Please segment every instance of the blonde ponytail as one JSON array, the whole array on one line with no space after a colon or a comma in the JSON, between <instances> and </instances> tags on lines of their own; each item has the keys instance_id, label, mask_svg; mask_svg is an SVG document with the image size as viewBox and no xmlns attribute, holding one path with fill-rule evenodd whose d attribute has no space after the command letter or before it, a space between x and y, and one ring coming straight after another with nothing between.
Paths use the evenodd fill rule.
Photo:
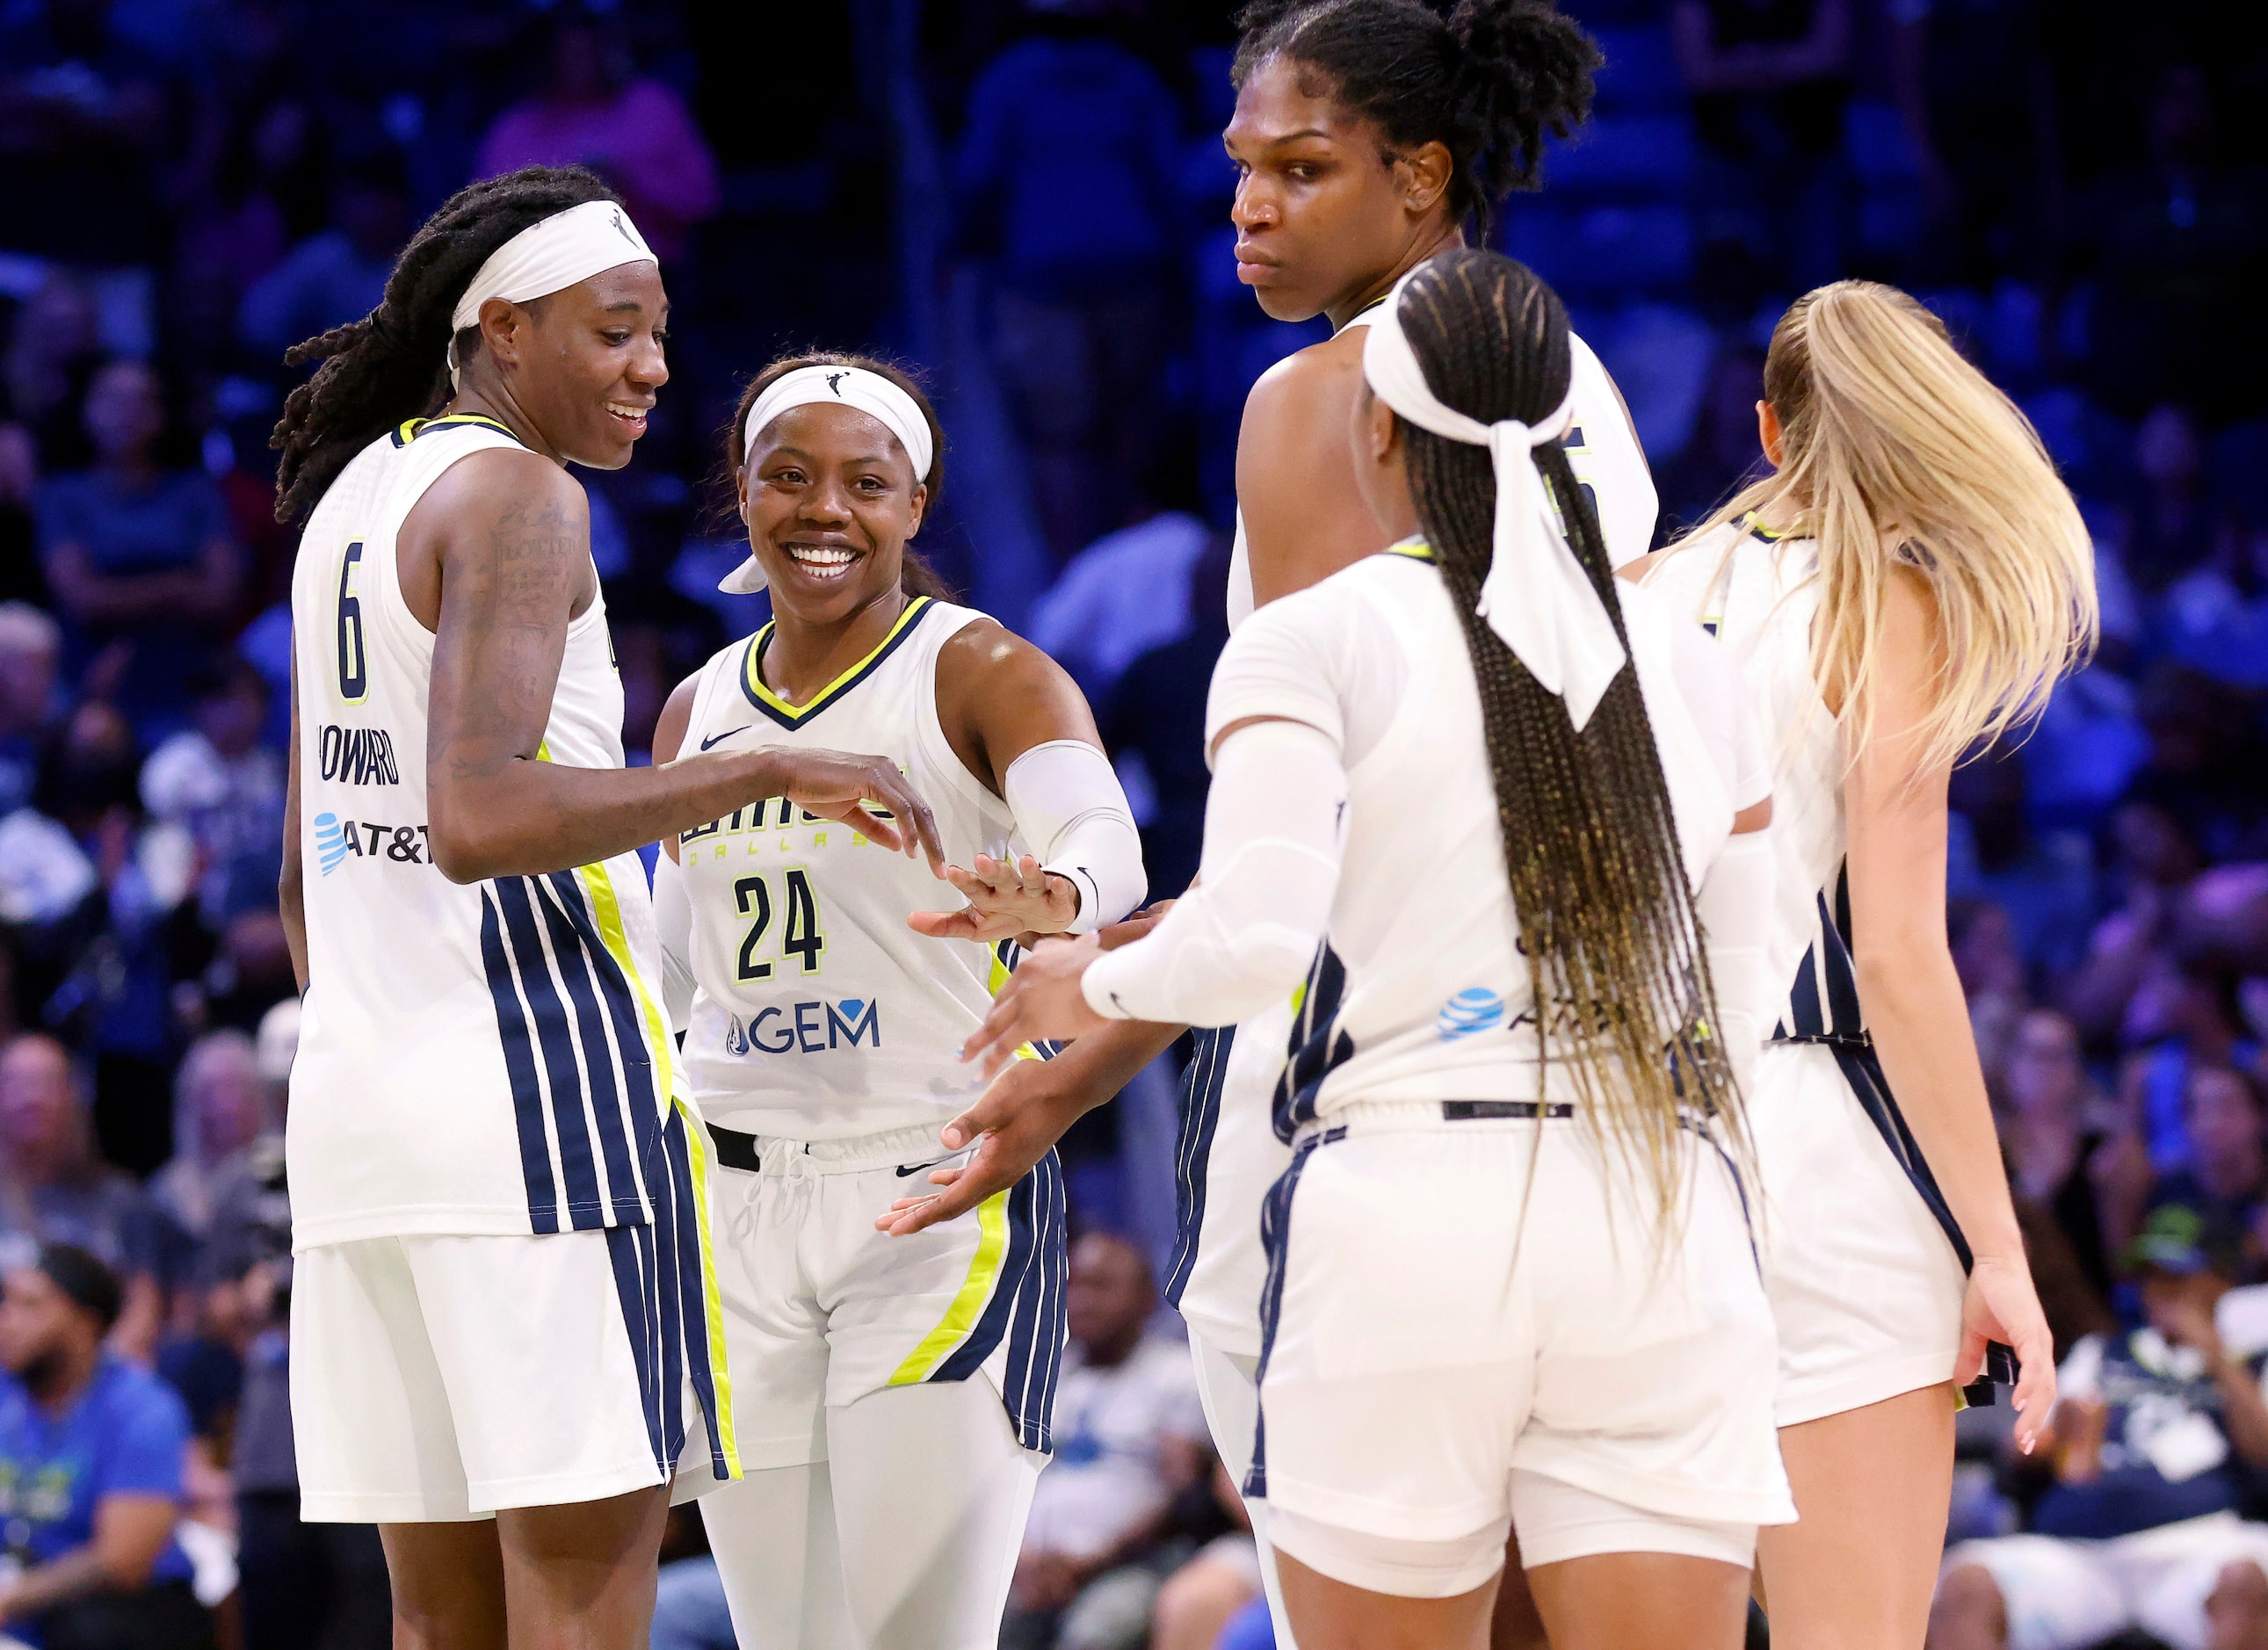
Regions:
<instances>
[{"instance_id":1,"label":"blonde ponytail","mask_svg":"<svg viewBox=\"0 0 2268 1650\"><path fill-rule=\"evenodd\" d=\"M2056 681L2091 653L2098 625L2091 541L2071 496L2024 414L1955 350L1940 322L1907 293L1874 283L1845 280L1800 298L1775 328L1764 370L1764 395L1783 425L1783 459L1777 471L1739 493L1692 535L1764 512L1817 542L1821 600L1812 637L1814 677L1839 705L1853 752L1869 737L1884 597L1894 568L1904 564L1926 580L1935 608L1939 653L1932 703L1919 730L1923 770L1951 765L1973 747L2021 725L2043 709Z\"/></svg>"}]
</instances>

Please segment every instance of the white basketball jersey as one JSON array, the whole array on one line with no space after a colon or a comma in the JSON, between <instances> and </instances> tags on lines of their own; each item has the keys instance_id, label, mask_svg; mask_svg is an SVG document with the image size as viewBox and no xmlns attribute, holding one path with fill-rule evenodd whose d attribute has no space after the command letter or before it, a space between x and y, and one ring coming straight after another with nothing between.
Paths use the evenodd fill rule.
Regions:
<instances>
[{"instance_id":1,"label":"white basketball jersey","mask_svg":"<svg viewBox=\"0 0 2268 1650\"><path fill-rule=\"evenodd\" d=\"M1208 714L1209 729L1269 711L1266 689L1248 693L1235 656L1263 625L1317 636L1308 654L1329 658L1341 704L1388 672L1355 674L1366 652L1391 647L1402 686L1395 704L1366 708L1385 727L1367 750L1351 754L1342 870L1323 951L1307 994L1335 1005L1303 1040L1278 1096L1279 1132L1328 1116L1352 1100L1526 1101L1539 1097L1535 1060L1539 1013L1528 961L1521 954L1469 647L1452 598L1423 545L1371 557L1265 609L1225 655ZM1678 687L1670 609L1617 580L1629 643L1665 776L1689 876L1698 884L1729 836L1734 811L1730 791ZM1545 1005L1546 1029L1569 1005Z\"/></svg>"},{"instance_id":2,"label":"white basketball jersey","mask_svg":"<svg viewBox=\"0 0 2268 1650\"><path fill-rule=\"evenodd\" d=\"M800 1140L839 1140L914 1125L941 1127L985 1086L978 1068L958 1058L1012 963L1012 946L925 939L907 925L911 913L959 909L961 897L920 859L880 846L858 830L772 799L682 835L679 846L691 913L691 959L696 984L683 1057L704 1117L731 1129ZM935 708L938 659L944 644L983 614L917 596L873 652L799 708L766 687L760 674L772 625L714 655L700 674L683 750L803 748L880 755L895 762L932 811L946 859L966 868L976 855L1027 851L1007 805L969 772L946 740Z\"/></svg>"},{"instance_id":3,"label":"white basketball jersey","mask_svg":"<svg viewBox=\"0 0 2268 1650\"><path fill-rule=\"evenodd\" d=\"M1658 497L1640 443L1609 376L1592 349L1570 331L1573 423L1563 443L1572 471L1597 514L1611 565L1618 567L1650 551L1658 513ZM1248 550L1241 508L1236 516L1227 597L1228 621L1232 630L1255 610L1255 597ZM1348 322L1348 329L1368 325L1359 315Z\"/></svg>"},{"instance_id":4,"label":"white basketball jersey","mask_svg":"<svg viewBox=\"0 0 2268 1650\"><path fill-rule=\"evenodd\" d=\"M307 524L294 570L292 608L299 740L300 824L310 982L292 1082L286 1143L298 1247L410 1234L508 1234L647 1224L673 1082L673 1046L660 1007L659 949L643 866L634 852L572 870L460 886L434 867L427 830L427 718L435 639L404 603L396 564L396 533L410 509L448 467L473 452L519 445L503 424L479 416L409 421L358 453L323 497ZM621 768L622 700L601 596L571 623L541 755L567 767Z\"/></svg>"},{"instance_id":5,"label":"white basketball jersey","mask_svg":"<svg viewBox=\"0 0 2268 1650\"><path fill-rule=\"evenodd\" d=\"M1844 873L1847 845L1843 784L1847 755L1842 726L1822 701L1812 671L1811 633L1820 599L1815 541L1772 535L1750 520L1697 536L1651 569L1646 586L1732 647L1747 677L1774 771L1772 821L1776 892L1770 958L1774 977L1793 982L1779 1022L1783 1035L1859 1035L1864 1028L1850 956L1850 923Z\"/></svg>"}]
</instances>

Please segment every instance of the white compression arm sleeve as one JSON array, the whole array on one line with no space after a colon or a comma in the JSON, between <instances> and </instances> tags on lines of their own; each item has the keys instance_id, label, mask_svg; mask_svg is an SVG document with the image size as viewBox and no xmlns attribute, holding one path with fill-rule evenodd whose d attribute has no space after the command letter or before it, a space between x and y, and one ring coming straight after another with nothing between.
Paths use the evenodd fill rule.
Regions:
<instances>
[{"instance_id":1,"label":"white compression arm sleeve","mask_svg":"<svg viewBox=\"0 0 2268 1650\"><path fill-rule=\"evenodd\" d=\"M1726 1052L1744 1100L1751 1099L1758 1055L1776 1022L1775 988L1766 964L1776 873L1767 829L1732 835L1708 872L1696 896L1696 911L1703 928Z\"/></svg>"},{"instance_id":2,"label":"white compression arm sleeve","mask_svg":"<svg viewBox=\"0 0 2268 1650\"><path fill-rule=\"evenodd\" d=\"M1079 910L1068 932L1083 934L1120 919L1139 905L1147 889L1139 836L1128 801L1108 758L1097 747L1077 740L1050 740L1027 749L1012 762L1004 777L1004 794L1020 834L1047 871L1067 878L1079 889Z\"/></svg>"},{"instance_id":3,"label":"white compression arm sleeve","mask_svg":"<svg viewBox=\"0 0 2268 1650\"><path fill-rule=\"evenodd\" d=\"M1339 748L1327 734L1303 724L1270 719L1240 727L1219 743L1207 805L1200 879L1148 936L1099 957L1086 971L1082 987L1090 1006L1105 1017L1206 1026L1235 1024L1282 1000L1303 979L1327 927L1339 875L1341 821L1349 789Z\"/></svg>"},{"instance_id":4,"label":"white compression arm sleeve","mask_svg":"<svg viewBox=\"0 0 2268 1650\"><path fill-rule=\"evenodd\" d=\"M690 963L691 912L683 868L664 851L657 858L652 890L652 904L662 952L664 1008L673 1030L681 1032L688 1028L695 983Z\"/></svg>"}]
</instances>

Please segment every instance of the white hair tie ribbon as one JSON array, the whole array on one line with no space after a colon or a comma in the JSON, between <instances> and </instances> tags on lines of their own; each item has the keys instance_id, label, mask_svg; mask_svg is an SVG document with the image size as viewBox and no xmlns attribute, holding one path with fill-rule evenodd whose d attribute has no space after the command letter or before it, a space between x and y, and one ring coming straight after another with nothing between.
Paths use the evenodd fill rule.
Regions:
<instances>
[{"instance_id":1,"label":"white hair tie ribbon","mask_svg":"<svg viewBox=\"0 0 2268 1650\"><path fill-rule=\"evenodd\" d=\"M1491 558L1478 601L1478 612L1545 690L1561 696L1576 729L1583 728L1628 657L1610 617L1568 541L1534 457L1535 449L1562 439L1572 419L1572 387L1557 409L1532 425L1512 418L1488 424L1448 407L1434 395L1398 321L1399 285L1371 318L1363 356L1365 376L1378 396L1410 423L1447 439L1489 448L1496 490Z\"/></svg>"}]
</instances>

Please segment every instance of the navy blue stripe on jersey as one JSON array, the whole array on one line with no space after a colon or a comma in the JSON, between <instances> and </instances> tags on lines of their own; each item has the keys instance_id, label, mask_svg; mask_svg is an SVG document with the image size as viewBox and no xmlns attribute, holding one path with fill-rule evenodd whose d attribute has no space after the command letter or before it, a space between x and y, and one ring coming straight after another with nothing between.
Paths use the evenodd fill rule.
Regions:
<instances>
[{"instance_id":1,"label":"navy blue stripe on jersey","mask_svg":"<svg viewBox=\"0 0 2268 1650\"><path fill-rule=\"evenodd\" d=\"M576 1050L576 1029L552 970L526 879L507 877L492 882L503 915L516 977L534 1022L548 1090L548 1117L556 1143L563 1187L565 1225L571 1229L593 1229L607 1225L584 1103L584 1085Z\"/></svg>"},{"instance_id":2,"label":"navy blue stripe on jersey","mask_svg":"<svg viewBox=\"0 0 2268 1650\"><path fill-rule=\"evenodd\" d=\"M586 891L574 873L559 872L547 878L564 913L573 925L611 1023L630 1129L630 1145L640 1195L648 1195L660 1135L662 1104L654 1085L653 1068L634 988L602 938ZM638 1219L644 1216L621 1214L622 1190L617 1182L615 1199L620 1218Z\"/></svg>"},{"instance_id":3,"label":"navy blue stripe on jersey","mask_svg":"<svg viewBox=\"0 0 2268 1650\"><path fill-rule=\"evenodd\" d=\"M1815 933L1798 968L1774 1039L1787 1042L1831 1042L1864 1039L1867 1031L1857 989L1850 939L1851 921L1847 865L1838 872L1833 902L1823 890L1815 896Z\"/></svg>"},{"instance_id":4,"label":"navy blue stripe on jersey","mask_svg":"<svg viewBox=\"0 0 2268 1650\"><path fill-rule=\"evenodd\" d=\"M1270 1189L1262 1206L1262 1237L1268 1264L1261 1304L1262 1347L1255 1380L1261 1390L1260 1411L1256 1421L1251 1465L1241 1491L1247 1498L1267 1498L1265 1452L1265 1378L1280 1318L1285 1280L1291 1212L1298 1182L1314 1149L1345 1138L1346 1129L1338 1126L1311 1136L1298 1144L1289 1165Z\"/></svg>"},{"instance_id":5,"label":"navy blue stripe on jersey","mask_svg":"<svg viewBox=\"0 0 2268 1650\"><path fill-rule=\"evenodd\" d=\"M674 1107L660 1134L660 1172L656 1175L655 1228L674 1286L666 1290L665 1322L672 1360L681 1358L705 1419L713 1474L720 1482L731 1477L724 1447L704 1295L705 1271L700 1229L700 1212L694 1190L685 1114Z\"/></svg>"},{"instance_id":6,"label":"navy blue stripe on jersey","mask_svg":"<svg viewBox=\"0 0 2268 1650\"><path fill-rule=\"evenodd\" d=\"M676 1389L663 1387L659 1370L660 1337L655 1306L658 1291L657 1260L652 1227L633 1226L608 1228L606 1235L619 1306L637 1376L641 1411L657 1472L666 1474L674 1456L668 1447L666 1420Z\"/></svg>"},{"instance_id":7,"label":"navy blue stripe on jersey","mask_svg":"<svg viewBox=\"0 0 2268 1650\"><path fill-rule=\"evenodd\" d=\"M637 1225L646 1219L642 1179L633 1164L628 1129L623 1113L622 1063L610 1042L601 1015L587 952L575 926L548 883L531 879L538 906L542 911L556 968L572 1011L590 1103L589 1115L615 1221Z\"/></svg>"},{"instance_id":8,"label":"navy blue stripe on jersey","mask_svg":"<svg viewBox=\"0 0 2268 1650\"><path fill-rule=\"evenodd\" d=\"M1064 1339L1067 1282L1067 1249L1064 1201L1060 1166L1052 1154L1035 1169L1032 1211L1035 1239L1035 1252L1011 1320L1002 1389L1003 1402L1023 1447L1042 1454L1052 1452L1052 1408Z\"/></svg>"},{"instance_id":9,"label":"navy blue stripe on jersey","mask_svg":"<svg viewBox=\"0 0 2268 1650\"><path fill-rule=\"evenodd\" d=\"M969 1334L925 1379L933 1381L965 1380L980 1370L990 1357L1006 1342L1001 1382L1003 1402L1024 1448L1042 1452L1051 1449L1052 1405L1064 1337L1067 1254L1064 1199L1060 1162L1052 1150L1006 1194L1007 1239L1000 1271L987 1304Z\"/></svg>"},{"instance_id":10,"label":"navy blue stripe on jersey","mask_svg":"<svg viewBox=\"0 0 2268 1650\"><path fill-rule=\"evenodd\" d=\"M1319 947L1294 1015L1285 1068L1278 1079L1272 1106L1278 1137L1288 1144L1301 1126L1314 1120L1320 1088L1330 1072L1351 1059L1356 1050L1350 1036L1336 1027L1346 989L1345 967L1327 942Z\"/></svg>"},{"instance_id":11,"label":"navy blue stripe on jersey","mask_svg":"<svg viewBox=\"0 0 2268 1650\"><path fill-rule=\"evenodd\" d=\"M1218 1123L1225 1079L1236 1028L1196 1028L1193 1053L1178 1088L1179 1125L1175 1160L1176 1234L1164 1285L1165 1300L1177 1309L1198 1253L1206 1204L1209 1158Z\"/></svg>"},{"instance_id":12,"label":"navy blue stripe on jersey","mask_svg":"<svg viewBox=\"0 0 2268 1650\"><path fill-rule=\"evenodd\" d=\"M497 1019L499 1035L512 1099L516 1127L533 1231L539 1234L558 1232L557 1192L551 1168L544 1102L528 1026L514 981L514 972L504 945L495 888L482 888L482 946L484 967Z\"/></svg>"}]
</instances>

